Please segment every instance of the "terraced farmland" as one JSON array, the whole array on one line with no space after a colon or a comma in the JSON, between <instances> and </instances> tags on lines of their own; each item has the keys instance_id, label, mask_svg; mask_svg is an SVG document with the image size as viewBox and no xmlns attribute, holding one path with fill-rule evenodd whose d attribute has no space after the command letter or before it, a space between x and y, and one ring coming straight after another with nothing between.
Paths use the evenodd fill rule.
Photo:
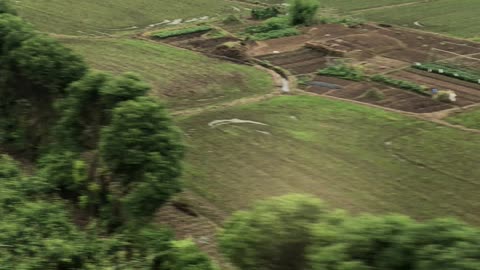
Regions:
<instances>
[{"instance_id":1,"label":"terraced farmland","mask_svg":"<svg viewBox=\"0 0 480 270\"><path fill-rule=\"evenodd\" d=\"M264 55L258 58L274 65L279 66L285 69L290 70L293 74L297 75L311 73L325 66L326 60L325 58L326 54L321 52L306 48L303 48L298 50L276 54Z\"/></svg>"}]
</instances>

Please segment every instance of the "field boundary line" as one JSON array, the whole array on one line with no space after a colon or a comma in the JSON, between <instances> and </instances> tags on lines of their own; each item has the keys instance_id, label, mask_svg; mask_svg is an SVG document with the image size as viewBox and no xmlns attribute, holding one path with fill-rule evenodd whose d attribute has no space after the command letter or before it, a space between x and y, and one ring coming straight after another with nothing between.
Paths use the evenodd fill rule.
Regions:
<instances>
[{"instance_id":1,"label":"field boundary line","mask_svg":"<svg viewBox=\"0 0 480 270\"><path fill-rule=\"evenodd\" d=\"M363 102L356 100L347 99L323 94L319 95L320 94L311 93L303 90L297 89L303 93L301 94L306 94L312 96L319 96L334 100L338 100L366 106L379 109L386 111L393 112L403 115L412 117L421 120L434 123L440 125L460 130L471 133L480 134L480 130L468 128L463 126L459 125L452 124L443 120L434 118L426 114L415 113L398 110L377 105Z\"/></svg>"},{"instance_id":2,"label":"field boundary line","mask_svg":"<svg viewBox=\"0 0 480 270\"><path fill-rule=\"evenodd\" d=\"M425 3L426 3L430 2L428 0L424 0L422 1L418 1L403 3L399 4L395 4L383 6L376 7L370 8L360 9L349 12L354 15L359 14L365 12L378 10L382 10L391 8L407 6Z\"/></svg>"}]
</instances>

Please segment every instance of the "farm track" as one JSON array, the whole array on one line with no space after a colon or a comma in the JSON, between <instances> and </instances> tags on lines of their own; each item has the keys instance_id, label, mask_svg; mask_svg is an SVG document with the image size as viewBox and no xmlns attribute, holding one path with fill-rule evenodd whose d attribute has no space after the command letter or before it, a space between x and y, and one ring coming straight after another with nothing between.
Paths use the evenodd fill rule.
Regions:
<instances>
[{"instance_id":1,"label":"farm track","mask_svg":"<svg viewBox=\"0 0 480 270\"><path fill-rule=\"evenodd\" d=\"M351 13L355 15L356 14L362 13L364 12L382 10L392 8L396 8L401 7L415 5L423 3L429 2L429 0L422 0L424 1L419 1L404 3L399 4L387 5L379 7L368 8L356 10L352 11Z\"/></svg>"}]
</instances>

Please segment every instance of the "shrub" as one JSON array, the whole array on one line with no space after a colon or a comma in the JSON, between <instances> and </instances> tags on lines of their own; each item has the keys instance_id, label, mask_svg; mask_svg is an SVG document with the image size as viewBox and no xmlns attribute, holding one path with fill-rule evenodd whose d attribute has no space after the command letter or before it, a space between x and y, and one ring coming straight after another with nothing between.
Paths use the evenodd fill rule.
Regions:
<instances>
[{"instance_id":1,"label":"shrub","mask_svg":"<svg viewBox=\"0 0 480 270\"><path fill-rule=\"evenodd\" d=\"M263 22L261 25L257 26L250 27L246 29L246 33L251 34L250 38L254 40L263 40L276 38L296 35L300 34L300 31L290 26L289 22L287 17L274 17L276 18L271 18Z\"/></svg>"},{"instance_id":2,"label":"shrub","mask_svg":"<svg viewBox=\"0 0 480 270\"><path fill-rule=\"evenodd\" d=\"M300 24L308 25L312 24L317 11L319 6L318 0L292 0L290 8L291 24L294 25L302 25Z\"/></svg>"},{"instance_id":3,"label":"shrub","mask_svg":"<svg viewBox=\"0 0 480 270\"><path fill-rule=\"evenodd\" d=\"M290 25L287 17L276 17L264 21L261 25L257 26L248 27L245 32L249 34L262 33L269 32L269 31L285 29L292 27Z\"/></svg>"},{"instance_id":4,"label":"shrub","mask_svg":"<svg viewBox=\"0 0 480 270\"><path fill-rule=\"evenodd\" d=\"M229 15L222 20L222 23L226 25L233 25L242 23L242 21L236 16L232 14Z\"/></svg>"},{"instance_id":5,"label":"shrub","mask_svg":"<svg viewBox=\"0 0 480 270\"><path fill-rule=\"evenodd\" d=\"M360 81L364 79L365 77L363 71L358 67L352 65L348 65L344 63L338 63L338 64L322 69L317 72L317 74L330 76L337 77L344 79L356 81Z\"/></svg>"},{"instance_id":6,"label":"shrub","mask_svg":"<svg viewBox=\"0 0 480 270\"><path fill-rule=\"evenodd\" d=\"M317 19L318 23L325 24L341 24L345 25L349 27L353 27L358 25L362 25L365 21L363 19L350 17L338 17L326 16L322 16Z\"/></svg>"},{"instance_id":7,"label":"shrub","mask_svg":"<svg viewBox=\"0 0 480 270\"><path fill-rule=\"evenodd\" d=\"M311 244L312 237L310 229L313 224L321 221L327 211L323 203L314 197L302 195L288 195L263 201L255 205L251 211L240 211L236 213L228 220L219 236L219 241L222 252L238 267L245 270L298 270L307 269L305 255L307 247Z\"/></svg>"},{"instance_id":8,"label":"shrub","mask_svg":"<svg viewBox=\"0 0 480 270\"><path fill-rule=\"evenodd\" d=\"M254 19L258 20L262 20L278 16L280 12L278 8L276 7L267 7L265 8L255 8L251 10L251 17Z\"/></svg>"},{"instance_id":9,"label":"shrub","mask_svg":"<svg viewBox=\"0 0 480 270\"><path fill-rule=\"evenodd\" d=\"M287 28L285 29L275 30L264 33L258 33L251 36L252 40L264 40L277 38L284 37L299 35L300 33L299 29L293 28Z\"/></svg>"},{"instance_id":10,"label":"shrub","mask_svg":"<svg viewBox=\"0 0 480 270\"><path fill-rule=\"evenodd\" d=\"M190 34L210 31L212 28L208 26L202 25L204 26L199 26L188 28L173 30L167 30L154 33L151 36L155 38L164 39L166 38L178 36Z\"/></svg>"},{"instance_id":11,"label":"shrub","mask_svg":"<svg viewBox=\"0 0 480 270\"><path fill-rule=\"evenodd\" d=\"M388 77L381 75L375 75L371 77L371 80L389 85L395 87L397 87L403 89L408 90L424 95L428 95L427 91L426 93L427 88L423 86L416 84L417 83L402 80L398 80Z\"/></svg>"},{"instance_id":12,"label":"shrub","mask_svg":"<svg viewBox=\"0 0 480 270\"><path fill-rule=\"evenodd\" d=\"M384 93L377 89L369 89L364 95L365 98L377 101L383 100L385 97Z\"/></svg>"}]
</instances>

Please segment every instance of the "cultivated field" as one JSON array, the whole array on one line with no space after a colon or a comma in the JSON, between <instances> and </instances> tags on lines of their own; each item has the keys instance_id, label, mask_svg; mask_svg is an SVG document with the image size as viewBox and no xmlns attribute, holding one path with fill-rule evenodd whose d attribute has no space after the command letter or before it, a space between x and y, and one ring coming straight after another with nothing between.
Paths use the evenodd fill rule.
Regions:
<instances>
[{"instance_id":1,"label":"cultivated field","mask_svg":"<svg viewBox=\"0 0 480 270\"><path fill-rule=\"evenodd\" d=\"M122 38L117 39L103 38L63 38L62 42L84 56L93 68L117 73L129 71L133 71L139 74L152 84L155 94L166 100L170 106L176 109L198 107L258 94L262 94L272 91L272 81L270 75L251 66L239 65L206 57L201 54L156 43L141 40Z\"/></svg>"},{"instance_id":2,"label":"cultivated field","mask_svg":"<svg viewBox=\"0 0 480 270\"><path fill-rule=\"evenodd\" d=\"M426 218L442 216L456 216L475 224L480 224L480 204L478 194L480 169L475 165L480 157L480 137L475 134L437 125L381 110L313 96L291 96L277 98L264 102L195 116L181 122L188 142L187 172L184 179L188 187L202 195L226 213L245 207L257 199L293 192L303 192L315 194L333 206L356 212L362 211L375 213L396 212L410 215L417 218ZM214 125L211 121L230 119L248 120L256 123Z\"/></svg>"},{"instance_id":3,"label":"cultivated field","mask_svg":"<svg viewBox=\"0 0 480 270\"><path fill-rule=\"evenodd\" d=\"M348 81L324 76L312 76L311 86L304 88L309 92L359 101L402 111L420 113L428 113L444 110L458 106L462 107L480 103L480 84L468 82L434 73L411 68L414 63L447 62L461 63L469 59L469 67L474 63L480 63L477 59L480 55L480 44L422 32L413 31L395 27L380 27L369 24L353 28L333 24L316 26L303 29L303 35L292 37L269 40L261 42L251 49L251 54L259 59L264 60L288 70L294 75L305 74L313 74L318 70L334 63L335 59L342 58L346 61L363 69L367 75L383 75L399 80L407 81L431 89L453 90L457 95L457 101L453 104L444 103L434 100L430 96L426 96L382 84L365 81L361 82ZM384 96L381 101L369 98L365 94L372 89L378 89Z\"/></svg>"}]
</instances>

